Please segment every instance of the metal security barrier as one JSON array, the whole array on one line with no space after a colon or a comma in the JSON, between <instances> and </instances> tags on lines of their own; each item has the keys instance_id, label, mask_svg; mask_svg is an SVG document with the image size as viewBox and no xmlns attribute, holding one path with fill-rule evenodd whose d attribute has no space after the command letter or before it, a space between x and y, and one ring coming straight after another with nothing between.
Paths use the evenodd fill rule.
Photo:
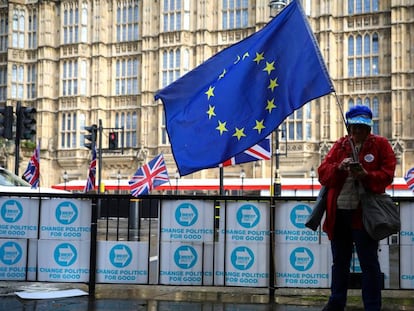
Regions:
<instances>
[{"instance_id":1,"label":"metal security barrier","mask_svg":"<svg viewBox=\"0 0 414 311\"><path fill-rule=\"evenodd\" d=\"M329 241L321 230L314 232L303 226L311 210L315 197L282 197L153 195L135 199L127 195L111 194L51 194L1 193L0 198L0 280L88 283L90 294L94 294L96 284L102 283L119 284L139 284L259 287L268 288L271 295L279 287L308 288L329 288L331 275L330 268L331 258ZM414 241L414 199L393 197L401 213L402 227L401 232L380 242L379 256L385 289L414 289L413 253ZM358 287L360 268L356 252L351 263L351 287Z\"/></svg>"}]
</instances>

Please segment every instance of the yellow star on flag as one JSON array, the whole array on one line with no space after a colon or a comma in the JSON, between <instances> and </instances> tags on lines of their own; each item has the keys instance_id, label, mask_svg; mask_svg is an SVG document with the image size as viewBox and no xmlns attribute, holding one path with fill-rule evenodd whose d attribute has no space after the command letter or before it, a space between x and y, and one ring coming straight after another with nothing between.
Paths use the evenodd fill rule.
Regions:
<instances>
[{"instance_id":1,"label":"yellow star on flag","mask_svg":"<svg viewBox=\"0 0 414 311\"><path fill-rule=\"evenodd\" d=\"M274 69L275 71L274 62L274 61L270 63L268 62L266 62L266 65L264 69L262 70L265 71L268 73L269 76L270 74Z\"/></svg>"},{"instance_id":2,"label":"yellow star on flag","mask_svg":"<svg viewBox=\"0 0 414 311\"><path fill-rule=\"evenodd\" d=\"M208 97L208 101L210 98L210 97L214 96L214 91L215 87L210 86L209 88L205 93Z\"/></svg>"},{"instance_id":3,"label":"yellow star on flag","mask_svg":"<svg viewBox=\"0 0 414 311\"><path fill-rule=\"evenodd\" d=\"M275 107L276 109L276 105L274 103L274 98L271 100L267 100L267 103L266 110L268 110L270 114Z\"/></svg>"},{"instance_id":4,"label":"yellow star on flag","mask_svg":"<svg viewBox=\"0 0 414 311\"><path fill-rule=\"evenodd\" d=\"M261 133L262 129L266 128L265 127L263 124L264 120L258 121L259 120L254 121L256 122L256 126L253 129L257 130L259 134Z\"/></svg>"},{"instance_id":5,"label":"yellow star on flag","mask_svg":"<svg viewBox=\"0 0 414 311\"><path fill-rule=\"evenodd\" d=\"M210 105L209 104L209 108L207 112L206 112L208 115L210 120L213 116L216 116L215 111L214 113L215 107Z\"/></svg>"},{"instance_id":6,"label":"yellow star on flag","mask_svg":"<svg viewBox=\"0 0 414 311\"><path fill-rule=\"evenodd\" d=\"M270 79L270 83L268 87L268 89L271 89L273 93L275 87L279 86L277 82L277 78L273 79Z\"/></svg>"},{"instance_id":7,"label":"yellow star on flag","mask_svg":"<svg viewBox=\"0 0 414 311\"><path fill-rule=\"evenodd\" d=\"M223 132L228 131L226 127L226 122L224 122L218 121L218 123L219 125L215 128L220 131L220 135L224 134L223 133Z\"/></svg>"},{"instance_id":8,"label":"yellow star on flag","mask_svg":"<svg viewBox=\"0 0 414 311\"><path fill-rule=\"evenodd\" d=\"M264 53L263 52L261 53L257 53L256 51L256 57L252 60L256 62L257 65L258 63L259 65L260 61L264 60L264 55L263 57Z\"/></svg>"},{"instance_id":9,"label":"yellow star on flag","mask_svg":"<svg viewBox=\"0 0 414 311\"><path fill-rule=\"evenodd\" d=\"M246 135L244 133L244 128L241 129L235 128L235 132L232 136L238 137L236 138L239 140L242 138L240 137L245 137Z\"/></svg>"}]
</instances>

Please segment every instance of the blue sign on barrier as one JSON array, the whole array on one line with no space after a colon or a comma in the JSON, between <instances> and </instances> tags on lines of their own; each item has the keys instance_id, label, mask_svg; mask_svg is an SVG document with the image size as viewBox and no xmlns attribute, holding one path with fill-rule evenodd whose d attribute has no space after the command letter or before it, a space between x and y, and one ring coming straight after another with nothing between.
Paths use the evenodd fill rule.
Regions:
<instances>
[{"instance_id":1,"label":"blue sign on barrier","mask_svg":"<svg viewBox=\"0 0 414 311\"><path fill-rule=\"evenodd\" d=\"M42 206L40 229L40 238L43 239L68 240L89 240L91 231L90 229L91 217L91 202L88 200L69 200L55 199L53 200L47 200L43 201Z\"/></svg>"},{"instance_id":2,"label":"blue sign on barrier","mask_svg":"<svg viewBox=\"0 0 414 311\"><path fill-rule=\"evenodd\" d=\"M27 240L0 240L0 280L26 280L26 255Z\"/></svg>"},{"instance_id":3,"label":"blue sign on barrier","mask_svg":"<svg viewBox=\"0 0 414 311\"><path fill-rule=\"evenodd\" d=\"M19 198L0 198L0 238L38 238L38 219L39 211L37 199Z\"/></svg>"},{"instance_id":4,"label":"blue sign on barrier","mask_svg":"<svg viewBox=\"0 0 414 311\"><path fill-rule=\"evenodd\" d=\"M97 251L98 255L97 262L96 278L98 283L119 283L144 284L148 282L148 262L145 257L148 253L148 242L125 241L121 243L114 241L99 241Z\"/></svg>"}]
</instances>

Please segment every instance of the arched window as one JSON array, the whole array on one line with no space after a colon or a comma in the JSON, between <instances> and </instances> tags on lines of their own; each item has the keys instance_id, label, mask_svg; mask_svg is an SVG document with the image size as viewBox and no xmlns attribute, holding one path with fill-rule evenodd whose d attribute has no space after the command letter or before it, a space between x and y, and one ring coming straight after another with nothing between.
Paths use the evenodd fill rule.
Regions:
<instances>
[{"instance_id":1,"label":"arched window","mask_svg":"<svg viewBox=\"0 0 414 311\"><path fill-rule=\"evenodd\" d=\"M72 3L69 5L71 6L67 5L64 9L63 16L63 40L64 44L69 44L78 43L79 41L79 9L76 7L72 7L72 5L77 5Z\"/></svg>"},{"instance_id":2,"label":"arched window","mask_svg":"<svg viewBox=\"0 0 414 311\"><path fill-rule=\"evenodd\" d=\"M77 95L78 93L78 64L77 60L73 60L71 61L67 61L63 62L62 83L62 96L70 96Z\"/></svg>"},{"instance_id":3,"label":"arched window","mask_svg":"<svg viewBox=\"0 0 414 311\"><path fill-rule=\"evenodd\" d=\"M24 42L25 34L25 14L24 10L20 10L16 9L13 13L12 22L12 47L17 48L24 48L25 46Z\"/></svg>"},{"instance_id":4,"label":"arched window","mask_svg":"<svg viewBox=\"0 0 414 311\"><path fill-rule=\"evenodd\" d=\"M287 139L293 141L299 141L308 140L312 138L312 123L311 104L309 103L297 110L287 117L285 122L283 122L280 128L281 130L281 140L285 140Z\"/></svg>"},{"instance_id":5,"label":"arched window","mask_svg":"<svg viewBox=\"0 0 414 311\"><path fill-rule=\"evenodd\" d=\"M115 116L115 127L119 129L122 128L124 129L124 136L119 138L120 144L127 148L132 148L137 147L138 143L137 140L138 134L137 136L138 128L138 121L137 112L133 111L134 112L117 112Z\"/></svg>"},{"instance_id":6,"label":"arched window","mask_svg":"<svg viewBox=\"0 0 414 311\"><path fill-rule=\"evenodd\" d=\"M70 148L76 148L77 146L77 139L76 141L77 133L77 116L76 112L68 112L62 114L61 129L61 148L65 149Z\"/></svg>"},{"instance_id":7,"label":"arched window","mask_svg":"<svg viewBox=\"0 0 414 311\"><path fill-rule=\"evenodd\" d=\"M190 23L189 20L190 16L189 12L190 12L189 4L188 0L184 0L184 8L182 5L182 0L164 0L163 7L163 28L164 32L178 31L183 29L183 23L182 19L184 15L184 26L188 28Z\"/></svg>"},{"instance_id":8,"label":"arched window","mask_svg":"<svg viewBox=\"0 0 414 311\"><path fill-rule=\"evenodd\" d=\"M122 59L116 61L116 66L115 70L116 74L115 81L115 91L116 95L135 95L140 93L138 81L139 63L138 59L134 58L130 58L128 59Z\"/></svg>"},{"instance_id":9,"label":"arched window","mask_svg":"<svg viewBox=\"0 0 414 311\"><path fill-rule=\"evenodd\" d=\"M363 39L361 35L358 35L355 40L355 50L353 47L354 42L354 38L352 35L348 37L348 77L351 77L358 76L356 77L378 75L379 73L379 51L378 34L376 33L371 34L365 34Z\"/></svg>"},{"instance_id":10,"label":"arched window","mask_svg":"<svg viewBox=\"0 0 414 311\"><path fill-rule=\"evenodd\" d=\"M378 12L379 8L379 0L348 0L348 13L349 15L366 13L374 12Z\"/></svg>"},{"instance_id":11,"label":"arched window","mask_svg":"<svg viewBox=\"0 0 414 311\"><path fill-rule=\"evenodd\" d=\"M119 2L117 10L116 21L116 28L117 42L135 41L139 39L139 0L134 0L130 2L132 3L127 3Z\"/></svg>"},{"instance_id":12,"label":"arched window","mask_svg":"<svg viewBox=\"0 0 414 311\"><path fill-rule=\"evenodd\" d=\"M164 87L168 85L180 77L181 61L181 53L180 49L175 50L164 51L163 53L162 62L162 86Z\"/></svg>"},{"instance_id":13,"label":"arched window","mask_svg":"<svg viewBox=\"0 0 414 311\"><path fill-rule=\"evenodd\" d=\"M232 0L222 0L222 29L227 29L244 28L248 27L249 5L247 0L236 1Z\"/></svg>"},{"instance_id":14,"label":"arched window","mask_svg":"<svg viewBox=\"0 0 414 311\"><path fill-rule=\"evenodd\" d=\"M28 24L28 48L33 49L37 48L37 12L35 11L33 11L29 13Z\"/></svg>"}]
</instances>

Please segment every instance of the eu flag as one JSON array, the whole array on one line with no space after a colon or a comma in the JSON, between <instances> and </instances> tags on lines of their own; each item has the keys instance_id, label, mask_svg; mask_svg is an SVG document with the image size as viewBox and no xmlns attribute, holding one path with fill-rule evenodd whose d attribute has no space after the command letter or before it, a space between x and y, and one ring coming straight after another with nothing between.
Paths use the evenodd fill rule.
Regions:
<instances>
[{"instance_id":1,"label":"eu flag","mask_svg":"<svg viewBox=\"0 0 414 311\"><path fill-rule=\"evenodd\" d=\"M218 53L173 83L156 93L155 99L162 99L166 117L166 126L175 160L181 176L203 169L214 167L249 148L264 139L283 122L286 117L309 101L330 93L334 89L316 42L305 15L299 3L293 1L260 31Z\"/></svg>"}]
</instances>

